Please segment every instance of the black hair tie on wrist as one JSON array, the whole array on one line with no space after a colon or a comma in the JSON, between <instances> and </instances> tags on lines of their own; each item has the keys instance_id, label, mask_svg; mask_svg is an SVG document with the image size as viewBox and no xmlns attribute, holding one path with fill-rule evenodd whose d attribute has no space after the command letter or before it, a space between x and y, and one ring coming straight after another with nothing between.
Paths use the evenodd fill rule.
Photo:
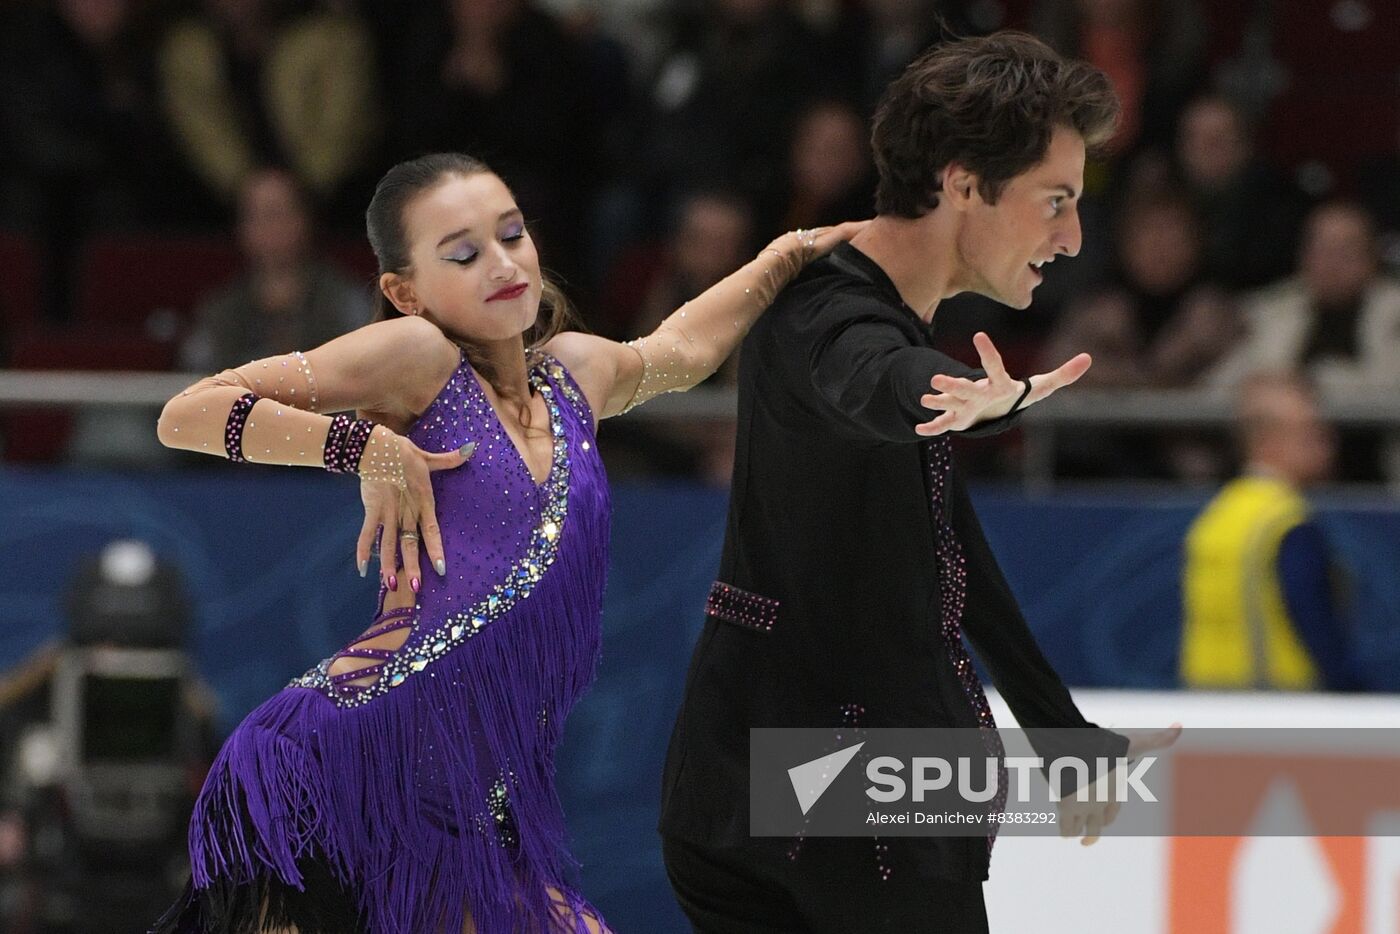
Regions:
<instances>
[{"instance_id":1,"label":"black hair tie on wrist","mask_svg":"<svg viewBox=\"0 0 1400 934\"><path fill-rule=\"evenodd\" d=\"M1030 377L1026 377L1021 380L1025 385L1025 388L1007 414L1009 415L1013 414L1019 410L1022 404L1032 390L1032 383Z\"/></svg>"}]
</instances>

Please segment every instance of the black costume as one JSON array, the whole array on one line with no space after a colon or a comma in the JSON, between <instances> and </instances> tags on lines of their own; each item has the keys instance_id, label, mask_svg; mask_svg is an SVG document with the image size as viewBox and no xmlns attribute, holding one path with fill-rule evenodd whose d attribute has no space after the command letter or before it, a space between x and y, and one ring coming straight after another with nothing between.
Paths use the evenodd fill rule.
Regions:
<instances>
[{"instance_id":1,"label":"black costume","mask_svg":"<svg viewBox=\"0 0 1400 934\"><path fill-rule=\"evenodd\" d=\"M988 876L989 844L983 837L809 838L798 841L749 837L749 729L755 727L989 727L990 715L958 634L959 623L1023 728L1089 728L1039 649L981 531L965 487L948 466L948 435L925 439L912 429L935 415L919 403L933 375L983 376L932 348L931 329L904 302L880 266L846 243L790 284L749 333L741 354L736 457L720 574L688 675L685 697L667 754L660 825L673 884L698 930L970 930L982 910L980 883ZM1090 755L1124 756L1127 739L1103 729ZM994 433L1012 425L1015 415L978 426L965 434ZM819 905L821 892L842 894L838 906ZM742 882L750 888L746 898L722 898ZM710 905L726 902L733 915L712 915ZM851 912L843 922L829 915L836 908Z\"/></svg>"}]
</instances>

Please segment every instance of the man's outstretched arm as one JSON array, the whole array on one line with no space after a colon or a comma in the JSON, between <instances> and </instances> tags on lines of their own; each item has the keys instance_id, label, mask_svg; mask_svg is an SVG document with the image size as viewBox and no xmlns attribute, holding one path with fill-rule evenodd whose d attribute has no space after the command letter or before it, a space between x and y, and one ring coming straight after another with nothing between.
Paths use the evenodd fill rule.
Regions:
<instances>
[{"instance_id":1,"label":"man's outstretched arm","mask_svg":"<svg viewBox=\"0 0 1400 934\"><path fill-rule=\"evenodd\" d=\"M1031 377L1029 391L1025 381L1010 378L1001 364L1000 356L984 333L974 339L985 368L976 370L934 349L913 344L909 333L880 309L854 314L839 305L829 304L817 310L803 326L814 331L807 360L816 393L847 426L859 434L888 441L911 442L950 430L969 436L995 434L1015 425L1020 410L1078 378L1090 363L1085 354L1050 373Z\"/></svg>"}]
</instances>

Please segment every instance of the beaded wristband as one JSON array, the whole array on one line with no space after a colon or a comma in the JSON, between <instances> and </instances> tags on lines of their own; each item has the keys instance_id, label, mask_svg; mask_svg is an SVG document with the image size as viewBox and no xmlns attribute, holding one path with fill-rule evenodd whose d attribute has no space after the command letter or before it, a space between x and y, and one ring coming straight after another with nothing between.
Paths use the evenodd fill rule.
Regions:
<instances>
[{"instance_id":1,"label":"beaded wristband","mask_svg":"<svg viewBox=\"0 0 1400 934\"><path fill-rule=\"evenodd\" d=\"M255 404L262 397L250 392L239 397L231 408L225 428L225 448L228 458L235 463L248 463L247 459L242 452L242 435L249 416Z\"/></svg>"},{"instance_id":2,"label":"beaded wristband","mask_svg":"<svg viewBox=\"0 0 1400 934\"><path fill-rule=\"evenodd\" d=\"M323 461L326 470L335 473L351 473L353 465L348 464L345 458L347 436L354 420L349 414L342 413L333 416L324 446Z\"/></svg>"},{"instance_id":3,"label":"beaded wristband","mask_svg":"<svg viewBox=\"0 0 1400 934\"><path fill-rule=\"evenodd\" d=\"M344 459L350 472L359 473L366 444L377 423L368 420L358 419L351 424L346 436L344 452Z\"/></svg>"},{"instance_id":4,"label":"beaded wristband","mask_svg":"<svg viewBox=\"0 0 1400 934\"><path fill-rule=\"evenodd\" d=\"M367 442L376 424L368 420L352 418L349 414L342 413L333 417L324 448L324 464L327 471L335 473L358 473L360 463Z\"/></svg>"},{"instance_id":5,"label":"beaded wristband","mask_svg":"<svg viewBox=\"0 0 1400 934\"><path fill-rule=\"evenodd\" d=\"M325 468L330 472L358 474L362 479L390 482L401 489L407 486L397 442L393 434L386 428L388 435L387 443L382 444L374 432L379 425L373 421L353 418L348 414L343 413L334 417L327 438L324 455Z\"/></svg>"}]
</instances>

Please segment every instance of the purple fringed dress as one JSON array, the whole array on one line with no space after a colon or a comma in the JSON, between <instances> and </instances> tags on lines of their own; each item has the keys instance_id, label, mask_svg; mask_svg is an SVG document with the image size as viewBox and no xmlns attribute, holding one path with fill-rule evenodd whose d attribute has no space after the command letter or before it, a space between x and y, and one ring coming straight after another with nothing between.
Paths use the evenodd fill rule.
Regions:
<instances>
[{"instance_id":1,"label":"purple fringed dress","mask_svg":"<svg viewBox=\"0 0 1400 934\"><path fill-rule=\"evenodd\" d=\"M568 883L576 867L568 851L564 819L554 786L554 756L566 716L596 675L609 531L609 495L588 405L565 369L548 355L532 358L530 383L548 401L554 445L551 473L537 486L465 359L407 436L426 451L447 451L476 440L475 456L461 468L432 474L448 570L446 578L429 573L413 609L383 613L375 621L374 634L409 628L401 649L364 653L362 635L340 652L373 660L373 666L337 680L327 659L250 713L224 745L200 794L188 836L193 876L188 894L155 928L162 932L259 931L259 914L307 933L358 931L380 934L457 934L469 917L480 934L583 929L584 915L597 914ZM559 889L570 906L552 919L546 885ZM377 674L371 687L347 684Z\"/></svg>"}]
</instances>

